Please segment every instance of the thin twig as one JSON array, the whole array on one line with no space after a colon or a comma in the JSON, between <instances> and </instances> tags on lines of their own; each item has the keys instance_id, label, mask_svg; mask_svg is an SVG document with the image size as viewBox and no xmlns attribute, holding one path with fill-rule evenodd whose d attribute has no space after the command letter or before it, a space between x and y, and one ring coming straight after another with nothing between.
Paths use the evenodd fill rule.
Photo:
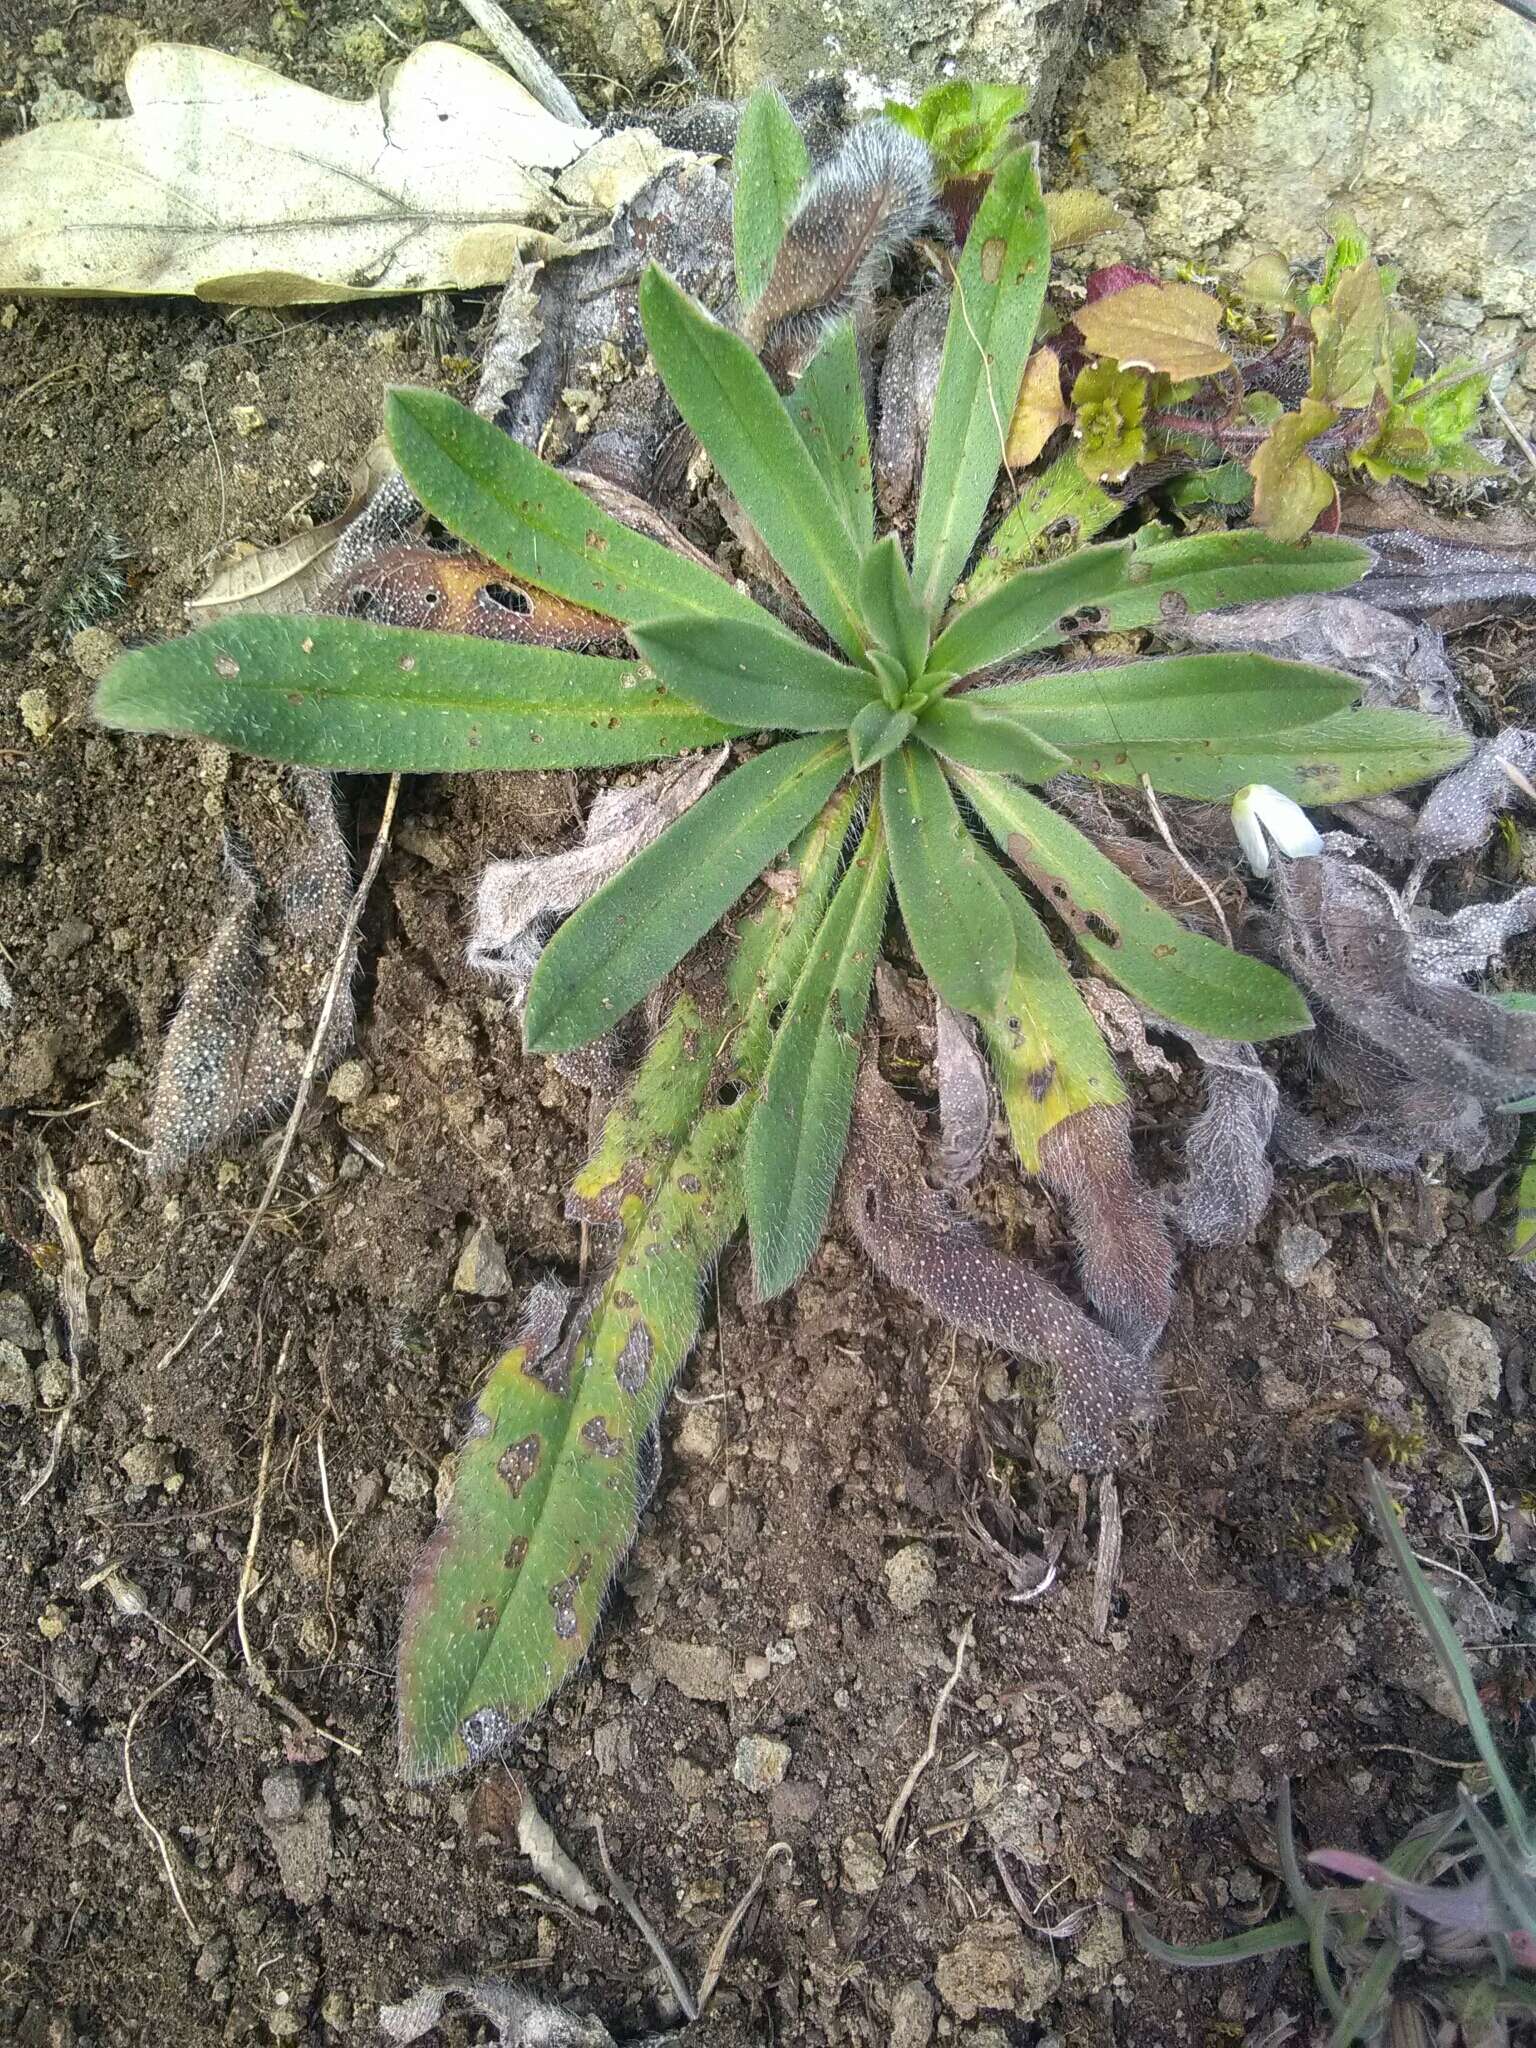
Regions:
<instances>
[{"instance_id":1,"label":"thin twig","mask_svg":"<svg viewBox=\"0 0 1536 2048\"><path fill-rule=\"evenodd\" d=\"M1203 894L1210 905L1219 924L1228 947L1232 948L1233 940L1223 908L1216 894L1205 879L1190 862L1175 842L1149 776L1143 772L1139 779L1155 826L1170 853Z\"/></svg>"},{"instance_id":2,"label":"thin twig","mask_svg":"<svg viewBox=\"0 0 1536 2048\"><path fill-rule=\"evenodd\" d=\"M331 1629L331 1638L326 1660L327 1665L335 1652L339 1631L334 1609L332 1593L334 1560L346 1531L338 1525L332 1506L324 1447L324 1423L322 1419L316 1434L316 1455L324 1514L331 1538L325 1564L324 1600Z\"/></svg>"},{"instance_id":3,"label":"thin twig","mask_svg":"<svg viewBox=\"0 0 1536 2048\"><path fill-rule=\"evenodd\" d=\"M577 102L544 57L495 0L461 0L465 10L490 41L514 77L554 117L585 129L589 126Z\"/></svg>"},{"instance_id":4,"label":"thin twig","mask_svg":"<svg viewBox=\"0 0 1536 2048\"><path fill-rule=\"evenodd\" d=\"M1080 1933L1090 1916L1092 1910L1086 1906L1076 1908L1053 1926L1038 1919L1038 1909L1032 1909L1013 1876L1004 1852L994 1844L992 1849L993 1859L1009 1900L1022 1923L1034 1934L1051 1941L1073 1939ZM1049 1893L1039 1901L1042 1908Z\"/></svg>"},{"instance_id":5,"label":"thin twig","mask_svg":"<svg viewBox=\"0 0 1536 2048\"><path fill-rule=\"evenodd\" d=\"M1465 1583L1482 1602L1495 1626L1499 1626L1499 1616L1488 1596L1472 1577L1457 1567L1416 1551L1413 1556L1423 1567L1445 1573Z\"/></svg>"},{"instance_id":6,"label":"thin twig","mask_svg":"<svg viewBox=\"0 0 1536 2048\"><path fill-rule=\"evenodd\" d=\"M1536 449L1515 423L1497 392L1490 387L1486 396L1509 437L1520 451L1533 473L1536 473Z\"/></svg>"},{"instance_id":7,"label":"thin twig","mask_svg":"<svg viewBox=\"0 0 1536 2048\"><path fill-rule=\"evenodd\" d=\"M594 1823L600 1860L610 1891L642 1936L660 1965L679 2006L690 2022L699 2017L698 2005L661 1940L640 1906L632 1890L615 1870L606 1843L602 1822L599 1817Z\"/></svg>"},{"instance_id":8,"label":"thin twig","mask_svg":"<svg viewBox=\"0 0 1536 2048\"><path fill-rule=\"evenodd\" d=\"M185 1332L162 1356L155 1371L163 1372L186 1348L229 1291L275 1197L308 1102L357 929L388 844L401 778L397 773L390 778L381 819L365 871L355 891L342 928L332 970L291 1111L265 1188L244 1234L218 1282L193 1317Z\"/></svg>"},{"instance_id":9,"label":"thin twig","mask_svg":"<svg viewBox=\"0 0 1536 2048\"><path fill-rule=\"evenodd\" d=\"M697 2012L700 2017L706 2013L718 1983L736 1933L749 1910L761 1891L773 1860L780 1853L792 1855L790 1844L779 1840L769 1847L749 1888L728 1918L711 1950L700 1984L697 2000Z\"/></svg>"},{"instance_id":10,"label":"thin twig","mask_svg":"<svg viewBox=\"0 0 1536 2048\"><path fill-rule=\"evenodd\" d=\"M207 1663L206 1653L238 1616L232 1611L221 1624L206 1637L201 1651L195 1651L175 1671L140 1702L130 1716L124 1732L122 1753L125 1788L132 1809L141 1826L155 1844L176 1906L194 1939L201 1945L205 1936L190 1914L181 1893L165 1836L143 1807L134 1782L131 1749L136 1728L147 1710L201 1663Z\"/></svg>"},{"instance_id":11,"label":"thin twig","mask_svg":"<svg viewBox=\"0 0 1536 2048\"><path fill-rule=\"evenodd\" d=\"M1101 1477L1099 1487L1099 1540L1095 1566L1092 1629L1095 1640L1102 1641L1107 1635L1111 1606L1118 1581L1123 1525L1117 1485L1113 1472L1106 1472Z\"/></svg>"},{"instance_id":12,"label":"thin twig","mask_svg":"<svg viewBox=\"0 0 1536 2048\"><path fill-rule=\"evenodd\" d=\"M891 1805L881 1829L880 1841L882 1850L888 1858L894 1845L901 1819L922 1777L937 1755L939 1729L945 1709L960 1679L973 1633L973 1617L968 1617L961 1634L952 1671L940 1692L932 1713L926 1746Z\"/></svg>"},{"instance_id":13,"label":"thin twig","mask_svg":"<svg viewBox=\"0 0 1536 2048\"><path fill-rule=\"evenodd\" d=\"M1485 1467L1472 1448L1473 1439L1463 1435L1457 1440L1479 1476L1487 1503L1491 1524L1490 1532L1482 1537L1468 1532L1470 1541L1497 1545L1502 1531L1502 1518L1491 1481Z\"/></svg>"},{"instance_id":14,"label":"thin twig","mask_svg":"<svg viewBox=\"0 0 1536 2048\"><path fill-rule=\"evenodd\" d=\"M50 1152L40 1138L36 1142L37 1182L40 1199L58 1234L62 1255L60 1294L64 1310L66 1355L70 1374L70 1390L55 1417L49 1453L41 1472L22 1496L17 1506L26 1507L50 1480L58 1467L65 1431L81 1396L81 1359L91 1343L86 1269L80 1240L72 1220L68 1201Z\"/></svg>"}]
</instances>

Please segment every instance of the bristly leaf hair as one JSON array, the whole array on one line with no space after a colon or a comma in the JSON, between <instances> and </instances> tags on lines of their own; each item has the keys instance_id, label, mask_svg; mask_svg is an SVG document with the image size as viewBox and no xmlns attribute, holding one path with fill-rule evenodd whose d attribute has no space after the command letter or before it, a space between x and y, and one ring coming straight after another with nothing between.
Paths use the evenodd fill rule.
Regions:
<instances>
[{"instance_id":1,"label":"bristly leaf hair","mask_svg":"<svg viewBox=\"0 0 1536 2048\"><path fill-rule=\"evenodd\" d=\"M745 318L742 331L759 352L802 357L835 321L858 310L885 281L895 255L934 221L937 187L932 158L926 145L883 118L861 124L810 180L789 223L764 290Z\"/></svg>"}]
</instances>

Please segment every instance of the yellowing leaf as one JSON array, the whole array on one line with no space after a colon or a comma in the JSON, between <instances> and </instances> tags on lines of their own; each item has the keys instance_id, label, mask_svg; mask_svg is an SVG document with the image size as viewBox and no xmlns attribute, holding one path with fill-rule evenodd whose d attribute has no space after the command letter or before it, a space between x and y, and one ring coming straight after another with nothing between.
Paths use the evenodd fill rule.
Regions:
<instances>
[{"instance_id":1,"label":"yellowing leaf","mask_svg":"<svg viewBox=\"0 0 1536 2048\"><path fill-rule=\"evenodd\" d=\"M1304 537L1335 498L1335 485L1324 469L1305 452L1309 444L1337 422L1336 409L1306 397L1297 413L1281 416L1253 458L1249 468L1255 484L1254 522L1274 539L1290 542Z\"/></svg>"},{"instance_id":2,"label":"yellowing leaf","mask_svg":"<svg viewBox=\"0 0 1536 2048\"><path fill-rule=\"evenodd\" d=\"M1230 366L1232 358L1216 337L1223 311L1216 298L1186 283L1132 285L1083 307L1073 317L1091 353L1116 359L1121 365L1165 373L1177 380L1213 375Z\"/></svg>"},{"instance_id":3,"label":"yellowing leaf","mask_svg":"<svg viewBox=\"0 0 1536 2048\"><path fill-rule=\"evenodd\" d=\"M1124 223L1124 216L1103 196L1089 189L1071 189L1044 194L1044 201L1053 252L1076 247Z\"/></svg>"},{"instance_id":4,"label":"yellowing leaf","mask_svg":"<svg viewBox=\"0 0 1536 2048\"><path fill-rule=\"evenodd\" d=\"M431 42L410 53L365 104L336 100L243 59L189 45L161 43L137 51L127 72L128 118L48 124L0 146L0 290L74 294L180 294L223 302L271 305L346 300L435 289L470 289L505 281L515 257L567 254L594 198L611 208L655 173L656 144L635 152L627 136L600 141L593 130L556 119L506 72L458 46Z\"/></svg>"},{"instance_id":5,"label":"yellowing leaf","mask_svg":"<svg viewBox=\"0 0 1536 2048\"><path fill-rule=\"evenodd\" d=\"M1371 404L1383 382L1389 379L1389 309L1382 288L1379 266L1367 261L1343 274L1331 303L1313 309L1311 323L1315 339L1310 390L1313 398L1344 409L1363 409Z\"/></svg>"},{"instance_id":6,"label":"yellowing leaf","mask_svg":"<svg viewBox=\"0 0 1536 2048\"><path fill-rule=\"evenodd\" d=\"M1010 467L1022 468L1034 461L1054 432L1071 418L1071 412L1061 396L1060 359L1054 348L1038 348L1029 360L1008 432L1005 457Z\"/></svg>"}]
</instances>

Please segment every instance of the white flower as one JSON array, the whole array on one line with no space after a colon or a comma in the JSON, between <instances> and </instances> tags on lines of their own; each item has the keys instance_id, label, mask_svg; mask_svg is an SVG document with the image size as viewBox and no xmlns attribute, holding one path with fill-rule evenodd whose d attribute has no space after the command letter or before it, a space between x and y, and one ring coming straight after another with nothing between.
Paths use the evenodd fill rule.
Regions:
<instances>
[{"instance_id":1,"label":"white flower","mask_svg":"<svg viewBox=\"0 0 1536 2048\"><path fill-rule=\"evenodd\" d=\"M1233 825L1246 858L1256 875L1264 876L1270 868L1270 839L1287 858L1305 858L1321 854L1324 842L1307 814L1295 801L1270 785L1252 783L1238 792L1232 802Z\"/></svg>"}]
</instances>

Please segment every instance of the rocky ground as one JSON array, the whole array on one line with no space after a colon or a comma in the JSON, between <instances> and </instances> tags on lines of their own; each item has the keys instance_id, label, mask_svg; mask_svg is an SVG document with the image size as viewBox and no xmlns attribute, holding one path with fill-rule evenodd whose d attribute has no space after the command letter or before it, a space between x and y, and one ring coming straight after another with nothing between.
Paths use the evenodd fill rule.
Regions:
<instances>
[{"instance_id":1,"label":"rocky ground","mask_svg":"<svg viewBox=\"0 0 1536 2048\"><path fill-rule=\"evenodd\" d=\"M671 2017L661 1972L622 1913L587 1916L552 1896L518 1848L518 1789L507 1771L417 1792L394 1776L391 1667L402 1587L466 1406L535 1275L577 1260L560 1196L587 1142L585 1098L521 1053L508 1008L458 963L475 876L486 858L560 843L575 815L564 776L413 782L367 917L357 1050L310 1119L241 1281L191 1348L159 1364L230 1257L269 1170L262 1134L159 1189L134 1156L166 1018L218 915L220 825L276 835L291 799L270 769L92 730L88 693L116 644L178 630L182 602L237 540L263 542L337 511L391 382L472 387L457 361L481 308L458 300L446 364L412 304L232 318L190 303L0 305L0 941L12 1006L0 1013L0 1479L7 1505L0 1551L0 2036L26 2045L372 2040L379 2005L446 1973L504 1976L601 2015L621 2042ZM1188 1262L1166 1348L1167 1412L1118 1477L1122 1555L1097 1604L1094 1561L1107 1499L1040 1478L1020 1448L1040 1393L1001 1359L917 1317L834 1238L790 1303L757 1306L740 1252L724 1261L702 1345L669 1416L664 1477L592 1667L533 1728L515 1762L570 1854L597 1881L594 1823L688 1979L778 1842L697 2043L1090 2044L1241 2040L1248 2011L1311 2008L1299 1968L1174 1977L1128 1948L1117 1905L1128 1893L1182 1940L1254 1924L1278 1892L1269 1801L1289 1772L1305 1838L1377 1850L1445 1799L1468 1750L1361 1514L1364 1459L1393 1452L1417 1548L1447 1567L1451 1609L1471 1640L1518 1646L1481 1666L1504 1734L1526 1742L1536 1579L1530 1524L1532 1300L1474 1183L1293 1176L1255 1247ZM365 91L383 38L458 29L448 10L147 6L132 21L24 0L7 20L0 121L54 92L110 105L128 50L149 31L256 48L324 87ZM92 1338L76 1398L58 1338L66 1260L42 1198L47 1154L82 1242ZM1495 621L1458 644L1464 673L1488 703L1518 704L1531 628ZM1058 1268L1067 1242L1057 1217L996 1181L980 1197L996 1226ZM1169 1173L1185 1103L1172 1088L1147 1102L1137 1142L1150 1176ZM1038 1600L1016 1604L998 1546L1032 1556L1060 1540L1058 1578ZM958 1667L936 1748L889 1852L879 1834ZM81 631L69 596L111 557L126 583L101 626ZM382 789L346 788L357 843L370 840ZM505 1256L460 1269L466 1239L483 1228ZM233 1612L261 1507L242 1646ZM1506 1512L1495 1544L1476 1456ZM34 1491L67 1404L58 1465Z\"/></svg>"}]
</instances>

